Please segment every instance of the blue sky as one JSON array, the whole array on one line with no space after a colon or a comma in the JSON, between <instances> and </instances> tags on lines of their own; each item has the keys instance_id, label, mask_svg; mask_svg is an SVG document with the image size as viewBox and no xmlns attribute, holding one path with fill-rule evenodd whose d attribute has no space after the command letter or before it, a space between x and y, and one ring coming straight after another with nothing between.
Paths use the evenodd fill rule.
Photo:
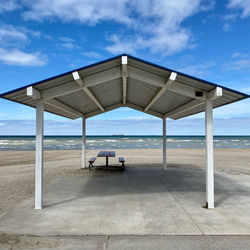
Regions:
<instances>
[{"instance_id":1,"label":"blue sky","mask_svg":"<svg viewBox=\"0 0 250 250\"><path fill-rule=\"evenodd\" d=\"M22 0L0 0L0 93L86 65L105 59L124 52L146 60L250 94L250 0L205 1L197 0L164 1L160 0L140 0L136 1L122 0L118 1L104 0L100 1L92 0L38 0L34 1ZM87 120L87 134L111 134L115 133L134 134L161 134L161 124L160 120L139 112L126 108L122 108ZM250 134L250 100L246 100L214 110L215 134ZM4 100L0 100L0 134L33 134L35 114L33 109ZM186 119L167 122L168 134L204 134L203 123L204 114L199 114ZM80 133L80 122L68 120L52 114L45 114L47 122L45 129L46 134L73 134Z\"/></svg>"}]
</instances>

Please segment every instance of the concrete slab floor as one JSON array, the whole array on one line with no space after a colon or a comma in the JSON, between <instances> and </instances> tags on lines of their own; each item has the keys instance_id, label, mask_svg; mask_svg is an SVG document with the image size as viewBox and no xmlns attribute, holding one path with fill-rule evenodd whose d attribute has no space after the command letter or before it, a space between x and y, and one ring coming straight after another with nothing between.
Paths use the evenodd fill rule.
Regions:
<instances>
[{"instance_id":1,"label":"concrete slab floor","mask_svg":"<svg viewBox=\"0 0 250 250\"><path fill-rule=\"evenodd\" d=\"M40 236L40 237L24 235L0 235L0 249L56 249L65 250L69 249L102 250L142 250L140 249L148 250L155 249L153 250L180 249L214 249L226 249L224 250L237 249L246 250L250 249L250 236L54 236L50 237L46 236Z\"/></svg>"},{"instance_id":2,"label":"concrete slab floor","mask_svg":"<svg viewBox=\"0 0 250 250\"><path fill-rule=\"evenodd\" d=\"M202 207L205 203L205 172L200 169L190 169L170 168L166 171L156 168L138 168L132 167L123 172L113 173L109 171L101 176L97 176L73 178L60 178L46 186L44 197L45 206L43 210L34 210L34 197L29 198L16 207L3 214L0 218L0 231L11 234L25 234L41 236L70 235L189 235L250 235L250 176L244 175L234 175L216 172L215 177L215 196L216 208L207 210Z\"/></svg>"}]
</instances>

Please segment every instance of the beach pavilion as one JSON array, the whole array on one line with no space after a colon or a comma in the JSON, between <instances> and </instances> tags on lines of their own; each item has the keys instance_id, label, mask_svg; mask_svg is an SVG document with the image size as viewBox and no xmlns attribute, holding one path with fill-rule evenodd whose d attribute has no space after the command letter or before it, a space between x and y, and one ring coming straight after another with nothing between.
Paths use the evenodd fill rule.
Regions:
<instances>
[{"instance_id":1,"label":"beach pavilion","mask_svg":"<svg viewBox=\"0 0 250 250\"><path fill-rule=\"evenodd\" d=\"M36 151L35 186L35 208L40 210L43 206L43 148L44 126L44 111L59 115L68 118L73 119L82 118L82 168L86 168L86 141L85 137L86 133L85 124L86 119L111 110L122 107L128 107L161 118L163 122L163 169L167 171L166 146L166 118L175 119L175 120L205 111L206 143L206 204L207 208L214 208L214 171L213 148L213 109L218 107L250 97L245 94L219 85L166 68L134 57L126 54L123 54L118 56L53 77L1 94L0 97L12 101L36 108Z\"/></svg>"}]
</instances>

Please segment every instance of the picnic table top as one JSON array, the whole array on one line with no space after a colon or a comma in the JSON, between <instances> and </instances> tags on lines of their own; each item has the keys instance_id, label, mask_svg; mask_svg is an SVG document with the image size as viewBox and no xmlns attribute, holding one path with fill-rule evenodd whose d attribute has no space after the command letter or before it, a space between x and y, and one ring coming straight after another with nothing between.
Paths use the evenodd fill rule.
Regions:
<instances>
[{"instance_id":1,"label":"picnic table top","mask_svg":"<svg viewBox=\"0 0 250 250\"><path fill-rule=\"evenodd\" d=\"M97 156L98 157L115 157L115 151L100 151Z\"/></svg>"}]
</instances>

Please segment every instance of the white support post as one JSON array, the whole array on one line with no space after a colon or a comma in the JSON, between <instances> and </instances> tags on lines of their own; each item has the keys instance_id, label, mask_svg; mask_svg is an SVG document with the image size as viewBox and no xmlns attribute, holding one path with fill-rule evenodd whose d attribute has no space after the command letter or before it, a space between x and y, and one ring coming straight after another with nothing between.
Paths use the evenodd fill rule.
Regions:
<instances>
[{"instance_id":1,"label":"white support post","mask_svg":"<svg viewBox=\"0 0 250 250\"><path fill-rule=\"evenodd\" d=\"M127 100L127 86L128 70L128 60L127 56L122 56L121 59L122 67L121 74L123 81L123 105L125 105Z\"/></svg>"},{"instance_id":2,"label":"white support post","mask_svg":"<svg viewBox=\"0 0 250 250\"><path fill-rule=\"evenodd\" d=\"M83 116L82 121L82 167L83 169L86 168L86 120Z\"/></svg>"},{"instance_id":3,"label":"white support post","mask_svg":"<svg viewBox=\"0 0 250 250\"><path fill-rule=\"evenodd\" d=\"M37 100L36 109L36 159L35 180L35 209L42 209L43 205L43 147L44 127L44 107L42 98Z\"/></svg>"},{"instance_id":4,"label":"white support post","mask_svg":"<svg viewBox=\"0 0 250 250\"><path fill-rule=\"evenodd\" d=\"M214 173L213 144L213 104L212 100L207 100L206 103L206 112L205 116L206 128L206 207L209 208L214 208Z\"/></svg>"},{"instance_id":5,"label":"white support post","mask_svg":"<svg viewBox=\"0 0 250 250\"><path fill-rule=\"evenodd\" d=\"M163 120L163 170L166 170L167 169L166 162L166 118L164 115Z\"/></svg>"}]
</instances>

